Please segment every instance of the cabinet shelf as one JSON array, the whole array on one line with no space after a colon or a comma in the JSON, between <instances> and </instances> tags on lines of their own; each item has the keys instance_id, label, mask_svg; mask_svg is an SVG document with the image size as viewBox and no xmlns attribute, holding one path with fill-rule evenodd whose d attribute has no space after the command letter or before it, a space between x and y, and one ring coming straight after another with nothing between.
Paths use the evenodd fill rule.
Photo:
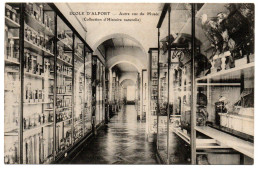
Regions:
<instances>
[{"instance_id":1,"label":"cabinet shelf","mask_svg":"<svg viewBox=\"0 0 260 170\"><path fill-rule=\"evenodd\" d=\"M19 24L16 22L5 16L5 25L6 23L7 27L12 28L20 28L20 24Z\"/></svg>"},{"instance_id":2,"label":"cabinet shelf","mask_svg":"<svg viewBox=\"0 0 260 170\"><path fill-rule=\"evenodd\" d=\"M72 78L72 76L63 74L61 73L57 73L58 76L61 76L67 78Z\"/></svg>"},{"instance_id":3,"label":"cabinet shelf","mask_svg":"<svg viewBox=\"0 0 260 170\"><path fill-rule=\"evenodd\" d=\"M14 130L9 130L11 131L4 132L4 136L18 136L19 134L18 129L12 129Z\"/></svg>"},{"instance_id":4,"label":"cabinet shelf","mask_svg":"<svg viewBox=\"0 0 260 170\"><path fill-rule=\"evenodd\" d=\"M253 71L255 64L254 62L251 63L245 64L241 66L233 68L226 70L221 71L201 77L196 79L196 81L205 80L209 79L217 81L224 80L229 79L227 80L240 79L241 71L250 71L254 72Z\"/></svg>"},{"instance_id":5,"label":"cabinet shelf","mask_svg":"<svg viewBox=\"0 0 260 170\"><path fill-rule=\"evenodd\" d=\"M24 14L26 15L25 20L26 24L32 28L36 31L39 31L45 34L45 35L52 36L50 37L54 36L54 34L52 30L47 27L42 23L38 21L34 18L32 17L27 13Z\"/></svg>"},{"instance_id":6,"label":"cabinet shelf","mask_svg":"<svg viewBox=\"0 0 260 170\"><path fill-rule=\"evenodd\" d=\"M65 61L58 57L57 56L57 60L65 64L67 66L72 67L74 66L70 63Z\"/></svg>"},{"instance_id":7,"label":"cabinet shelf","mask_svg":"<svg viewBox=\"0 0 260 170\"><path fill-rule=\"evenodd\" d=\"M214 139L202 138L197 138L196 141L196 145L197 145L196 149L228 149L231 147L221 144L220 145L218 141ZM173 132L188 144L190 145L190 135L186 134L182 131L179 129L175 128L174 127Z\"/></svg>"},{"instance_id":8,"label":"cabinet shelf","mask_svg":"<svg viewBox=\"0 0 260 170\"><path fill-rule=\"evenodd\" d=\"M45 77L43 75L39 75L27 72L24 72L24 76L25 74L26 76L40 79L43 79Z\"/></svg>"},{"instance_id":9,"label":"cabinet shelf","mask_svg":"<svg viewBox=\"0 0 260 170\"><path fill-rule=\"evenodd\" d=\"M66 122L72 120L72 118L67 119L62 121L57 122L57 124L60 123Z\"/></svg>"},{"instance_id":10,"label":"cabinet shelf","mask_svg":"<svg viewBox=\"0 0 260 170\"><path fill-rule=\"evenodd\" d=\"M78 54L76 53L73 54L78 58L76 59L78 59L82 61L83 63L84 59L84 58Z\"/></svg>"},{"instance_id":11,"label":"cabinet shelf","mask_svg":"<svg viewBox=\"0 0 260 170\"><path fill-rule=\"evenodd\" d=\"M33 127L29 129L24 129L23 131L24 133L28 133L32 134L33 132L41 129L42 128L49 126L53 124L53 122L47 122L49 123L45 123L35 127Z\"/></svg>"},{"instance_id":12,"label":"cabinet shelf","mask_svg":"<svg viewBox=\"0 0 260 170\"><path fill-rule=\"evenodd\" d=\"M73 94L69 93L64 94L66 93L62 94L56 94L59 96L71 96Z\"/></svg>"},{"instance_id":13,"label":"cabinet shelf","mask_svg":"<svg viewBox=\"0 0 260 170\"><path fill-rule=\"evenodd\" d=\"M69 107L65 107L57 108L58 109L69 109L73 107L71 106L67 106Z\"/></svg>"},{"instance_id":14,"label":"cabinet shelf","mask_svg":"<svg viewBox=\"0 0 260 170\"><path fill-rule=\"evenodd\" d=\"M54 57L54 53L53 55L51 52L44 49L40 47L25 39L24 40L24 47L29 49L36 53L41 55L43 53L44 56L50 56Z\"/></svg>"},{"instance_id":15,"label":"cabinet shelf","mask_svg":"<svg viewBox=\"0 0 260 170\"><path fill-rule=\"evenodd\" d=\"M11 60L9 59L5 59L5 64L8 65L20 65L20 62Z\"/></svg>"},{"instance_id":16,"label":"cabinet shelf","mask_svg":"<svg viewBox=\"0 0 260 170\"><path fill-rule=\"evenodd\" d=\"M239 83L198 83L195 85L200 86L241 86L241 84Z\"/></svg>"},{"instance_id":17,"label":"cabinet shelf","mask_svg":"<svg viewBox=\"0 0 260 170\"><path fill-rule=\"evenodd\" d=\"M72 51L72 47L66 43L64 42L65 41L59 38L57 38L58 42L59 45L64 46L65 49L64 50Z\"/></svg>"},{"instance_id":18,"label":"cabinet shelf","mask_svg":"<svg viewBox=\"0 0 260 170\"><path fill-rule=\"evenodd\" d=\"M241 139L215 129L207 126L196 126L195 129L196 130L199 132L204 134L210 137L227 146L234 149L243 154L246 155L251 158L254 158L254 144L252 143Z\"/></svg>"},{"instance_id":19,"label":"cabinet shelf","mask_svg":"<svg viewBox=\"0 0 260 170\"><path fill-rule=\"evenodd\" d=\"M25 102L22 104L29 105L34 105L45 104L49 104L51 102L36 102L28 103L30 102Z\"/></svg>"}]
</instances>

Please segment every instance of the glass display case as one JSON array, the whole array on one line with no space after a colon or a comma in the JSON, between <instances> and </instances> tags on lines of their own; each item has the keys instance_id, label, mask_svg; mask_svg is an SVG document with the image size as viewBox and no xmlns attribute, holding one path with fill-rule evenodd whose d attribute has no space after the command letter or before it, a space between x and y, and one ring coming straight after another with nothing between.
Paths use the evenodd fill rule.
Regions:
<instances>
[{"instance_id":1,"label":"glass display case","mask_svg":"<svg viewBox=\"0 0 260 170\"><path fill-rule=\"evenodd\" d=\"M170 118L169 123L169 164L191 164L191 149L190 145L191 131L191 73L191 29L187 29L184 33L183 30L185 24L190 24L191 20L191 4L179 3L181 4L170 4L171 11L170 14L170 36L171 38L169 47L171 52L170 57L169 74L169 114Z\"/></svg>"},{"instance_id":2,"label":"glass display case","mask_svg":"<svg viewBox=\"0 0 260 170\"><path fill-rule=\"evenodd\" d=\"M159 48L158 79L158 120L157 124L158 128L157 135L157 149L158 153L162 160L166 161L167 163L168 157L168 117L167 119L168 111L167 113L168 105L168 100L169 96L168 91L168 23L168 19L169 15L167 11L169 10L166 7L166 12L165 17L162 22L160 29L159 42Z\"/></svg>"},{"instance_id":3,"label":"glass display case","mask_svg":"<svg viewBox=\"0 0 260 170\"><path fill-rule=\"evenodd\" d=\"M96 73L96 114L95 112L96 118L96 125L99 125L101 122L101 108L100 104L101 106L101 97L100 99L101 95L100 97L101 93L100 95L101 90L100 92L101 86L101 64L99 60L97 60Z\"/></svg>"},{"instance_id":4,"label":"glass display case","mask_svg":"<svg viewBox=\"0 0 260 170\"><path fill-rule=\"evenodd\" d=\"M91 132L92 128L92 123L91 125L92 119L92 83L91 79L92 75L92 54L86 47L85 50L85 84L84 89L85 87L85 96L84 103L85 101L84 121L85 125L84 126L84 133L86 134L90 132Z\"/></svg>"},{"instance_id":5,"label":"glass display case","mask_svg":"<svg viewBox=\"0 0 260 170\"><path fill-rule=\"evenodd\" d=\"M6 164L42 164L54 162L69 152L76 140L83 137L83 126L86 121L86 131L89 131L91 116L90 111L84 111L84 89L88 90L86 109L89 108L91 99L90 95L92 90L89 86L84 84L86 78L86 82L90 83L91 73L89 62L85 62L85 57L84 48L88 49L88 56L86 60L91 60L92 51L70 24L60 13L54 4L48 3L6 3L5 10L5 63L5 143L4 147L5 151L4 159ZM83 120L83 111L86 115L87 121ZM86 72L87 76L84 75L84 68L86 64Z\"/></svg>"},{"instance_id":6,"label":"glass display case","mask_svg":"<svg viewBox=\"0 0 260 170\"><path fill-rule=\"evenodd\" d=\"M57 50L56 75L56 117L56 148L55 148L57 156L58 157L63 154L63 152L73 145L73 133L72 129L73 125L73 116L75 111L73 106L75 101L73 95L75 92L75 83L72 78L75 77L75 53L73 54L74 49L73 44L74 46L73 34L72 30L68 26L58 15L57 17Z\"/></svg>"},{"instance_id":7,"label":"glass display case","mask_svg":"<svg viewBox=\"0 0 260 170\"><path fill-rule=\"evenodd\" d=\"M4 88L5 93L4 94L4 124L5 122L4 131L4 164L16 164L20 162L20 141L19 139L21 123L20 124L21 116L20 112L21 106L21 73L21 59L20 52L21 45L19 41L20 26L20 22L19 18L21 11L21 6L19 5L6 3L5 8L5 34L4 44L5 42L4 57L5 64L4 71L4 77L5 81Z\"/></svg>"},{"instance_id":8,"label":"glass display case","mask_svg":"<svg viewBox=\"0 0 260 170\"><path fill-rule=\"evenodd\" d=\"M24 61L23 66L23 116L23 164L31 164L48 163L53 160L53 144L54 136L53 138L54 118L54 91L54 61L55 56L54 45L55 29L54 24L55 14L48 4L42 4L29 3L25 4L24 21L23 53L24 53L23 57Z\"/></svg>"},{"instance_id":9,"label":"glass display case","mask_svg":"<svg viewBox=\"0 0 260 170\"><path fill-rule=\"evenodd\" d=\"M100 94L101 105L100 103L101 107L100 105L101 115L101 120L102 122L105 121L105 97L104 93L105 87L105 68L102 62L101 65L101 76L100 74L101 78L101 81Z\"/></svg>"},{"instance_id":10,"label":"glass display case","mask_svg":"<svg viewBox=\"0 0 260 170\"><path fill-rule=\"evenodd\" d=\"M158 104L158 67L159 63L158 48L151 49L150 47L149 52L149 82L148 80L149 86L149 98L150 96L149 103L149 114L147 115L148 121L148 133L150 134L148 135L157 133L157 122Z\"/></svg>"},{"instance_id":11,"label":"glass display case","mask_svg":"<svg viewBox=\"0 0 260 170\"><path fill-rule=\"evenodd\" d=\"M165 4L162 14L159 21L160 38L168 28L168 33L165 39L161 39L159 71L159 106L158 137L157 146L159 155L164 162L170 164L253 164L254 158L254 122L254 40L253 36L254 30L254 4ZM165 132L162 126L162 115L166 112L169 117L166 122L169 127ZM163 83L168 81L168 102L166 102ZM163 62L164 54L170 51L169 55L165 57L168 62ZM165 29L164 24L167 20L171 21ZM241 35L248 38L241 40ZM163 65L169 69L167 73L167 69L163 69ZM233 22L236 22L236 26L232 25Z\"/></svg>"},{"instance_id":12,"label":"glass display case","mask_svg":"<svg viewBox=\"0 0 260 170\"><path fill-rule=\"evenodd\" d=\"M200 145L202 144L196 141L196 157L197 163L206 162L206 164L253 164L254 160L254 70L255 66L254 59L254 4L222 4L204 4L197 14L195 18L196 25L195 30L202 30L195 33L196 37L200 37L201 41L205 42L201 47L204 52L203 54L197 53L195 59L195 92L196 96L194 106L194 114L196 122L195 123L196 136L199 138L203 135L208 139L219 141L219 148L227 147L238 153L234 154L224 154L218 155L214 152L207 152L205 148ZM209 29L209 23L213 23L217 25L217 32L211 32L216 35L214 40L212 40L212 35ZM198 58L206 58L207 62L200 60ZM204 65L203 70L197 65ZM237 23L234 25L229 23ZM211 46L208 44L214 44Z\"/></svg>"},{"instance_id":13,"label":"glass display case","mask_svg":"<svg viewBox=\"0 0 260 170\"><path fill-rule=\"evenodd\" d=\"M96 74L96 124L97 126L104 121L105 117L104 118L105 113L104 108L104 94L103 96L104 90L104 67L102 62L98 59L97 61Z\"/></svg>"},{"instance_id":14,"label":"glass display case","mask_svg":"<svg viewBox=\"0 0 260 170\"><path fill-rule=\"evenodd\" d=\"M83 124L84 114L83 116L84 108L84 93L85 91L83 87L84 87L84 62L85 58L84 51L84 45L82 41L76 36L75 35L74 44L74 114L73 118L74 130L73 134L74 136L74 142L75 142L82 138L84 134L83 133Z\"/></svg>"}]
</instances>

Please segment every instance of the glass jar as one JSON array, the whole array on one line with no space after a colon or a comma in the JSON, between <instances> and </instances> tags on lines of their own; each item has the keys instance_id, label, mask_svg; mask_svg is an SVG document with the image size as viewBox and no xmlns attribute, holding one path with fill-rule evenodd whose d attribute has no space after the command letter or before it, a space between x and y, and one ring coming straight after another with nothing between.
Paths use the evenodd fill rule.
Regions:
<instances>
[{"instance_id":1,"label":"glass jar","mask_svg":"<svg viewBox=\"0 0 260 170\"><path fill-rule=\"evenodd\" d=\"M32 32L31 36L31 40L34 45L36 42L36 36L35 32Z\"/></svg>"},{"instance_id":2,"label":"glass jar","mask_svg":"<svg viewBox=\"0 0 260 170\"><path fill-rule=\"evenodd\" d=\"M40 36L40 32L37 32L39 33L35 36L37 36L36 41L36 43L39 47L40 45L40 41L41 37Z\"/></svg>"},{"instance_id":3,"label":"glass jar","mask_svg":"<svg viewBox=\"0 0 260 170\"><path fill-rule=\"evenodd\" d=\"M19 44L15 43L14 48L14 60L18 62L19 60Z\"/></svg>"},{"instance_id":4,"label":"glass jar","mask_svg":"<svg viewBox=\"0 0 260 170\"><path fill-rule=\"evenodd\" d=\"M44 14L44 23L45 27L49 28L47 27L49 27L48 24L48 15L46 14Z\"/></svg>"},{"instance_id":5,"label":"glass jar","mask_svg":"<svg viewBox=\"0 0 260 170\"><path fill-rule=\"evenodd\" d=\"M49 40L47 35L46 34L44 38L45 40L44 44L46 49L47 49L48 40Z\"/></svg>"},{"instance_id":6,"label":"glass jar","mask_svg":"<svg viewBox=\"0 0 260 170\"><path fill-rule=\"evenodd\" d=\"M44 36L42 32L40 32L39 36L40 34L40 46L42 46L43 48L44 44Z\"/></svg>"},{"instance_id":7,"label":"glass jar","mask_svg":"<svg viewBox=\"0 0 260 170\"><path fill-rule=\"evenodd\" d=\"M8 53L10 58L8 59L13 59L14 55L14 41L12 37L9 42L9 52Z\"/></svg>"},{"instance_id":8,"label":"glass jar","mask_svg":"<svg viewBox=\"0 0 260 170\"><path fill-rule=\"evenodd\" d=\"M12 13L11 19L16 22L17 17L17 13L15 9L14 10L13 8Z\"/></svg>"},{"instance_id":9,"label":"glass jar","mask_svg":"<svg viewBox=\"0 0 260 170\"><path fill-rule=\"evenodd\" d=\"M11 18L11 13L9 9L6 9L6 17Z\"/></svg>"}]
</instances>

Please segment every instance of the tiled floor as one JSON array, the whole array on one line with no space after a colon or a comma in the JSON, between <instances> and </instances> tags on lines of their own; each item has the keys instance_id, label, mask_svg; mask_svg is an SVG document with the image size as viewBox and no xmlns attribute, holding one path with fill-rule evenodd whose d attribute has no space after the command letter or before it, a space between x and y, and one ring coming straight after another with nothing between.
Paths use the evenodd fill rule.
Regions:
<instances>
[{"instance_id":1,"label":"tiled floor","mask_svg":"<svg viewBox=\"0 0 260 170\"><path fill-rule=\"evenodd\" d=\"M155 154L156 152L156 148L152 142L148 142L145 138L145 123L137 122L137 113L134 105L128 105L123 108L121 112L114 116L109 123L104 129L100 130L97 136L93 139L91 143L85 147L83 149L77 156L68 163L73 164L156 164L156 158Z\"/></svg>"}]
</instances>

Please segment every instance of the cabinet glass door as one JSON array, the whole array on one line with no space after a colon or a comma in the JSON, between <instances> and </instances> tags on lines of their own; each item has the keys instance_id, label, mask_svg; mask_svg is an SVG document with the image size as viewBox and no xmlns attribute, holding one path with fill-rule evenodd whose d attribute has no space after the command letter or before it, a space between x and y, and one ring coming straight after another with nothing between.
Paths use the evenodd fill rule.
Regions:
<instances>
[{"instance_id":1,"label":"cabinet glass door","mask_svg":"<svg viewBox=\"0 0 260 170\"><path fill-rule=\"evenodd\" d=\"M74 126L73 141L75 142L81 138L83 137L83 121L84 101L84 88L83 90L84 84L84 44L79 39L76 35L74 41L74 104L73 121Z\"/></svg>"},{"instance_id":2,"label":"cabinet glass door","mask_svg":"<svg viewBox=\"0 0 260 170\"><path fill-rule=\"evenodd\" d=\"M92 85L91 81L92 71L92 62L91 64L92 58L92 54L90 52L86 51L85 62L85 87L84 85L85 91L85 98L84 103L85 101L84 119L86 120L84 120L85 126L84 124L85 129L85 133L86 133L90 132L92 128L91 124L92 116L91 117L92 109Z\"/></svg>"},{"instance_id":3,"label":"cabinet glass door","mask_svg":"<svg viewBox=\"0 0 260 170\"><path fill-rule=\"evenodd\" d=\"M159 65L158 57L159 59L158 53L158 49L154 49L149 51L150 57L150 68L149 83L150 97L149 101L150 103L149 110L150 112L148 116L149 127L148 128L149 134L152 134L157 133L157 121L158 103L158 63Z\"/></svg>"},{"instance_id":4,"label":"cabinet glass door","mask_svg":"<svg viewBox=\"0 0 260 170\"><path fill-rule=\"evenodd\" d=\"M73 71L74 66L73 55L73 34L69 27L66 25L60 17L57 17L57 52L56 75L57 77L56 82L57 86L56 87L56 117L55 115L56 121L56 146L55 151L56 149L57 156L61 155L64 151L72 145L72 115L73 107L72 109L73 103L73 75L74 69Z\"/></svg>"},{"instance_id":5,"label":"cabinet glass door","mask_svg":"<svg viewBox=\"0 0 260 170\"><path fill-rule=\"evenodd\" d=\"M168 97L168 42L167 44L168 36L168 16L169 18L168 12L167 12L163 21L162 25L160 29L160 44L159 65L159 78L158 83L159 89L158 96L159 100L158 126L158 130L157 134L158 140L158 151L160 155L165 162L167 161L167 152L168 154L167 145L167 134L168 136L167 127L168 120L167 117Z\"/></svg>"},{"instance_id":6,"label":"cabinet glass door","mask_svg":"<svg viewBox=\"0 0 260 170\"><path fill-rule=\"evenodd\" d=\"M97 58L96 73L96 110L95 114L96 118L96 125L99 125L100 121L101 123L100 110L100 83L101 85L100 80L100 62Z\"/></svg>"},{"instance_id":7,"label":"cabinet glass door","mask_svg":"<svg viewBox=\"0 0 260 170\"><path fill-rule=\"evenodd\" d=\"M20 126L20 109L21 105L20 101L21 97L21 81L20 72L21 74L20 66L21 62L20 57L19 31L20 27L19 19L20 13L20 5L9 3L5 3L5 35L4 39L5 43L4 56L5 65L4 70L4 81L5 79L4 90L5 90L4 97L5 102L4 107L4 152L4 164L16 164L20 162L19 152L20 148L19 136Z\"/></svg>"},{"instance_id":8,"label":"cabinet glass door","mask_svg":"<svg viewBox=\"0 0 260 170\"><path fill-rule=\"evenodd\" d=\"M53 157L53 138L54 100L53 92L54 86L54 31L54 22L55 14L47 4L35 3L25 3L24 24L24 62L23 66L24 72L24 79L23 113L23 164L33 164L48 163L52 161Z\"/></svg>"},{"instance_id":9,"label":"cabinet glass door","mask_svg":"<svg viewBox=\"0 0 260 170\"><path fill-rule=\"evenodd\" d=\"M169 164L190 164L191 157L190 148L190 142L191 134L190 136L191 126L191 29L190 25L191 19L191 4L180 3L178 4L171 4L171 11L170 22L171 26L170 33L172 40L170 48L171 48L170 70L169 91L169 104L170 110L169 117L170 115L169 128ZM184 24L190 23L188 27Z\"/></svg>"}]
</instances>

